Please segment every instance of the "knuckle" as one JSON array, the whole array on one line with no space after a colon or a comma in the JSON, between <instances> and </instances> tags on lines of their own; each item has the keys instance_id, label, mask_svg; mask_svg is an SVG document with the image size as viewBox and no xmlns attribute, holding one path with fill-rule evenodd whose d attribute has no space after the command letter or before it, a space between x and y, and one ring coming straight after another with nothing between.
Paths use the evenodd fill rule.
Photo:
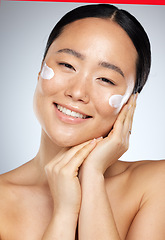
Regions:
<instances>
[{"instance_id":1,"label":"knuckle","mask_svg":"<svg viewBox=\"0 0 165 240\"><path fill-rule=\"evenodd\" d=\"M60 168L58 164L54 166L52 170L54 175L58 175L60 172Z\"/></svg>"},{"instance_id":2,"label":"knuckle","mask_svg":"<svg viewBox=\"0 0 165 240\"><path fill-rule=\"evenodd\" d=\"M117 147L117 148L121 148L122 144L122 139L121 138L117 138L115 139L115 143Z\"/></svg>"},{"instance_id":3,"label":"knuckle","mask_svg":"<svg viewBox=\"0 0 165 240\"><path fill-rule=\"evenodd\" d=\"M75 153L74 158L84 158L89 152L90 145L89 147L89 145L85 145L84 147Z\"/></svg>"},{"instance_id":4,"label":"knuckle","mask_svg":"<svg viewBox=\"0 0 165 240\"><path fill-rule=\"evenodd\" d=\"M63 176L64 177L68 176L69 175L69 171L68 171L67 167L64 167L60 169L59 174Z\"/></svg>"},{"instance_id":5,"label":"knuckle","mask_svg":"<svg viewBox=\"0 0 165 240\"><path fill-rule=\"evenodd\" d=\"M59 171L60 169L58 165L56 165L52 167L52 166L45 167L47 174L48 175L54 175L54 176L59 174Z\"/></svg>"},{"instance_id":6,"label":"knuckle","mask_svg":"<svg viewBox=\"0 0 165 240\"><path fill-rule=\"evenodd\" d=\"M129 147L129 143L123 138L118 137L118 138L115 139L115 144L118 151L121 150L119 151L126 152L127 151Z\"/></svg>"},{"instance_id":7,"label":"knuckle","mask_svg":"<svg viewBox=\"0 0 165 240\"><path fill-rule=\"evenodd\" d=\"M50 175L51 171L51 169L48 163L44 168L45 171L47 175Z\"/></svg>"},{"instance_id":8,"label":"knuckle","mask_svg":"<svg viewBox=\"0 0 165 240\"><path fill-rule=\"evenodd\" d=\"M81 152L82 152L80 149L79 151L75 153L74 158L77 158L81 156Z\"/></svg>"}]
</instances>

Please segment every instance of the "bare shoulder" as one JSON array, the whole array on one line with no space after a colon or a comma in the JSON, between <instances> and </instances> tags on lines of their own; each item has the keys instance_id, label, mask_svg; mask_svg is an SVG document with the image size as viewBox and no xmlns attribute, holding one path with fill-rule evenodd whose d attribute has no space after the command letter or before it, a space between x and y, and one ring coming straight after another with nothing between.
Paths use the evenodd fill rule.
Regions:
<instances>
[{"instance_id":1,"label":"bare shoulder","mask_svg":"<svg viewBox=\"0 0 165 240\"><path fill-rule=\"evenodd\" d=\"M1 175L0 176L0 186L7 186L7 185L11 187L12 186L21 186L32 185L36 180L37 176L36 171L37 169L35 165L33 160L32 160L28 162L15 169Z\"/></svg>"},{"instance_id":2,"label":"bare shoulder","mask_svg":"<svg viewBox=\"0 0 165 240\"><path fill-rule=\"evenodd\" d=\"M3 205L7 203L9 202L7 201L15 201L13 200L20 197L20 195L19 194L25 193L25 188L26 190L30 189L30 187L35 185L37 177L36 171L34 165L31 160L23 165L9 172L0 175L0 209L3 203Z\"/></svg>"},{"instance_id":3,"label":"bare shoulder","mask_svg":"<svg viewBox=\"0 0 165 240\"><path fill-rule=\"evenodd\" d=\"M155 161L142 161L131 163L126 171L126 173L127 171L129 176L127 184L132 188L130 189L136 189L136 191L140 193L140 194L143 198L150 196L151 198L151 193L156 196L155 194L158 194L157 197L161 194L165 194L165 186L164 188L165 180L165 160L157 160ZM157 193L159 192L160 194Z\"/></svg>"},{"instance_id":4,"label":"bare shoulder","mask_svg":"<svg viewBox=\"0 0 165 240\"><path fill-rule=\"evenodd\" d=\"M158 161L143 161L136 163L131 164L128 170L130 173L129 181L128 183L133 194L133 200L140 196L137 212L131 225L128 236L127 235L127 240L135 239L144 239L146 238L152 240L158 239L160 240L164 240L165 232L165 199L165 160Z\"/></svg>"},{"instance_id":5,"label":"bare shoulder","mask_svg":"<svg viewBox=\"0 0 165 240\"><path fill-rule=\"evenodd\" d=\"M32 174L31 175L32 170L31 163L29 162L9 172L0 175L0 222L3 221L4 217L6 216L8 212L12 212L13 208L14 205L18 203L25 192L25 189L27 193L27 191L32 184L32 180L34 182Z\"/></svg>"},{"instance_id":6,"label":"bare shoulder","mask_svg":"<svg viewBox=\"0 0 165 240\"><path fill-rule=\"evenodd\" d=\"M131 162L130 167L131 170L144 169L144 170L148 169L149 171L156 167L158 170L161 167L165 167L165 159L161 159L163 160L145 160L133 162Z\"/></svg>"},{"instance_id":7,"label":"bare shoulder","mask_svg":"<svg viewBox=\"0 0 165 240\"><path fill-rule=\"evenodd\" d=\"M40 232L41 226L35 231L32 230L35 224L39 224L42 225L43 223L41 216L43 213L44 209L48 209L49 203L45 195L45 191L43 190L37 185L36 180L39 176L38 177L36 169L34 165L30 162L16 169L4 174L0 175L0 239L20 239L20 234L21 230L25 234L24 239L32 239L28 236L31 235L33 231L35 237L32 237L34 239L41 239L35 236L41 234ZM45 220L46 213L43 218L45 222ZM33 215L33 218L30 216ZM29 229L26 227L29 226Z\"/></svg>"},{"instance_id":8,"label":"bare shoulder","mask_svg":"<svg viewBox=\"0 0 165 240\"><path fill-rule=\"evenodd\" d=\"M141 204L142 203L142 199L149 196L151 197L151 191L153 194L153 196L157 197L161 194L165 194L165 160L159 160L153 161L145 160L147 161L127 162L117 161L107 174L107 178L106 180L107 186L107 190L110 191L112 185L121 192L122 192L123 188L125 193L125 190L129 196L131 195L133 199L137 199L138 201L138 206L140 202ZM160 192L160 194L156 195L155 193L156 193Z\"/></svg>"},{"instance_id":9,"label":"bare shoulder","mask_svg":"<svg viewBox=\"0 0 165 240\"><path fill-rule=\"evenodd\" d=\"M6 210L10 208L11 204L14 200L16 195L15 194L15 186L19 186L19 179L18 181L19 176L18 174L19 170L17 169L14 170L10 172L0 175L0 213L1 211L0 217L0 221L3 214L3 213L6 214Z\"/></svg>"},{"instance_id":10,"label":"bare shoulder","mask_svg":"<svg viewBox=\"0 0 165 240\"><path fill-rule=\"evenodd\" d=\"M165 187L165 160L158 161L146 161L128 162L118 161L111 167L107 173L105 180L106 188L108 196L114 215L115 220L121 235L123 235L123 239L132 240L146 239L155 240L155 239L164 240L165 232ZM127 234L129 228L129 234ZM127 235L126 239L125 237Z\"/></svg>"},{"instance_id":11,"label":"bare shoulder","mask_svg":"<svg viewBox=\"0 0 165 240\"><path fill-rule=\"evenodd\" d=\"M0 239L3 239L3 233L7 231L8 230L7 223L6 219L11 217L9 213L9 212L11 209L12 204L11 203L13 200L13 194L9 186L11 186L10 185L6 177L8 174L4 174L0 176Z\"/></svg>"},{"instance_id":12,"label":"bare shoulder","mask_svg":"<svg viewBox=\"0 0 165 240\"><path fill-rule=\"evenodd\" d=\"M1 204L2 204L4 199L9 196L9 190L8 192L9 188L9 184L8 177L10 175L9 173L7 174L8 173L0 175L0 207L1 209Z\"/></svg>"},{"instance_id":13,"label":"bare shoulder","mask_svg":"<svg viewBox=\"0 0 165 240\"><path fill-rule=\"evenodd\" d=\"M165 177L165 160L158 160L156 161L142 161L136 162L130 165L130 166L128 169L129 173L130 171L130 176L132 179L133 180L138 182L136 183L140 183L143 182L144 186L146 184L149 186L147 187L152 187L152 188L158 184L161 184L161 181L164 185Z\"/></svg>"},{"instance_id":14,"label":"bare shoulder","mask_svg":"<svg viewBox=\"0 0 165 240\"><path fill-rule=\"evenodd\" d=\"M156 240L154 239L164 240L165 232L165 188L165 160L161 160L159 161L151 161L125 162L124 163L119 161L113 168L113 175L111 174L112 177L108 178L107 191L111 204L118 227L119 225L120 232L122 235L122 232L127 233L126 240L133 240L145 239ZM122 226L124 221L124 227Z\"/></svg>"}]
</instances>

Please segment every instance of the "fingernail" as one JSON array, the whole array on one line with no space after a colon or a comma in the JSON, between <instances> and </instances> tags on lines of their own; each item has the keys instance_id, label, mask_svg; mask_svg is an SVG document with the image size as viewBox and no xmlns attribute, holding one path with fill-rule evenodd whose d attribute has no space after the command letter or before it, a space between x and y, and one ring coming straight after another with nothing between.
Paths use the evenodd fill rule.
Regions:
<instances>
[{"instance_id":1,"label":"fingernail","mask_svg":"<svg viewBox=\"0 0 165 240\"><path fill-rule=\"evenodd\" d=\"M95 140L100 140L104 138L101 136L102 137L99 137Z\"/></svg>"},{"instance_id":2,"label":"fingernail","mask_svg":"<svg viewBox=\"0 0 165 240\"><path fill-rule=\"evenodd\" d=\"M96 138L95 138L89 143L92 144L96 142Z\"/></svg>"}]
</instances>

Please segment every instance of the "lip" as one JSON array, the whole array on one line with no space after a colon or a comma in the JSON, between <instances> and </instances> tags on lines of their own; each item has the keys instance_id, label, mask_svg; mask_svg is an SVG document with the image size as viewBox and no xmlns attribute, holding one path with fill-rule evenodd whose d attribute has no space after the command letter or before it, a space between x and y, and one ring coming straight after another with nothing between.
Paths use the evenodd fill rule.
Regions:
<instances>
[{"instance_id":1,"label":"lip","mask_svg":"<svg viewBox=\"0 0 165 240\"><path fill-rule=\"evenodd\" d=\"M89 115L81 111L76 107L71 106L69 105L59 104L54 102L53 104L54 104L56 114L59 120L61 120L63 122L73 124L77 124L86 122L86 121L91 119L92 117ZM65 114L61 112L57 109L57 105L59 105L68 109L75 112L79 113L83 115L89 116L89 118L81 119L83 118L76 118Z\"/></svg>"}]
</instances>

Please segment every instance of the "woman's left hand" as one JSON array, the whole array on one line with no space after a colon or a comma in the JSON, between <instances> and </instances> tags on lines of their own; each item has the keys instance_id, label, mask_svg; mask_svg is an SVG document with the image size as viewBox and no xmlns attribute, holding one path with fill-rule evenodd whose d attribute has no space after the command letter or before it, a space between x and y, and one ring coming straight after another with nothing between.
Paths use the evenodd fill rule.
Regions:
<instances>
[{"instance_id":1,"label":"woman's left hand","mask_svg":"<svg viewBox=\"0 0 165 240\"><path fill-rule=\"evenodd\" d=\"M103 139L104 138L96 139L97 143L98 142L96 147L95 148L89 155L83 164L80 169L80 177L87 168L89 172L94 170L98 172L99 173L104 174L107 168L109 167L116 161L128 150L129 144L129 140L132 127L133 117L136 105L137 94L133 94L130 98L127 104L123 107L116 120L112 130L111 131L108 136Z\"/></svg>"}]
</instances>

